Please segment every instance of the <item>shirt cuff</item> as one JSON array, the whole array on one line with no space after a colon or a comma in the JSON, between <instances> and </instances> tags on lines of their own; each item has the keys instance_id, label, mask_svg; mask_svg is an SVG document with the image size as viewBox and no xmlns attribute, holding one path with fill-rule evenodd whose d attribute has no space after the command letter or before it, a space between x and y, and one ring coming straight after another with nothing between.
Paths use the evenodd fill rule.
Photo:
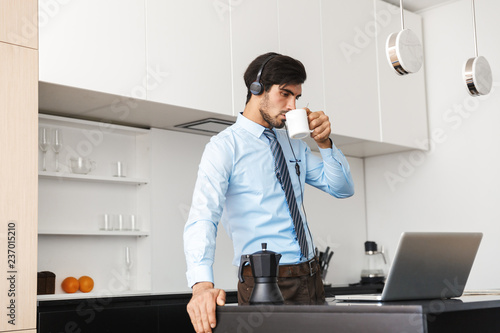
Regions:
<instances>
[{"instance_id":1,"label":"shirt cuff","mask_svg":"<svg viewBox=\"0 0 500 333\"><path fill-rule=\"evenodd\" d=\"M197 266L192 268L187 271L186 275L189 287L192 288L193 285L199 282L209 282L214 283L213 272L213 268L205 265L200 265L202 266Z\"/></svg>"},{"instance_id":2,"label":"shirt cuff","mask_svg":"<svg viewBox=\"0 0 500 333\"><path fill-rule=\"evenodd\" d=\"M321 155L324 161L332 161L334 160L334 156L339 150L335 145L331 139L330 139L332 144L332 148L319 148L318 146Z\"/></svg>"}]
</instances>

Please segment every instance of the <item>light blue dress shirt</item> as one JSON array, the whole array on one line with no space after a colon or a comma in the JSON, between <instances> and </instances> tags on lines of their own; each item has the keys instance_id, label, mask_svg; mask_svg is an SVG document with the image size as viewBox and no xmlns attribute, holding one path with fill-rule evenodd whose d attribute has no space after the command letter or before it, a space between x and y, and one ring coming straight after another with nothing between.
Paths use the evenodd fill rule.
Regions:
<instances>
[{"instance_id":1,"label":"light blue dress shirt","mask_svg":"<svg viewBox=\"0 0 500 333\"><path fill-rule=\"evenodd\" d=\"M284 192L276 177L274 160L267 137L263 133L265 128L240 114L237 119L236 123L212 138L205 148L200 164L191 208L184 232L184 247L187 264L187 280L190 287L196 283L204 281L214 282L212 265L214 261L218 224L220 220L233 242L234 252L233 265L239 265L241 254L251 254L261 250L261 243L267 243L267 249L282 254L280 264L294 264L309 260L314 256L314 246L301 205L303 200L302 195L305 183L316 187L338 198L345 198L353 195L354 187L348 163L341 151L334 146L330 149L320 149L322 159L312 154L306 143L301 140L290 140L293 151L293 155L285 130L274 130L280 143L287 162L296 197L305 226L309 249L309 258L302 257ZM300 182L295 170L295 155L300 167Z\"/></svg>"}]
</instances>

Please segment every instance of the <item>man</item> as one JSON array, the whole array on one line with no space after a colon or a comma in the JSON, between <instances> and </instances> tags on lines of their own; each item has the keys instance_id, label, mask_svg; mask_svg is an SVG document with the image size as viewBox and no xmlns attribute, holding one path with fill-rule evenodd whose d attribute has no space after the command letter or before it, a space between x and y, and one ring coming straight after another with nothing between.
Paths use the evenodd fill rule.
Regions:
<instances>
[{"instance_id":1,"label":"man","mask_svg":"<svg viewBox=\"0 0 500 333\"><path fill-rule=\"evenodd\" d=\"M261 250L261 243L265 242L269 250L282 254L278 283L286 304L324 304L324 291L305 214L300 209L303 199L303 184L307 183L339 198L353 196L354 189L349 167L346 159L329 138L331 131L329 119L322 111L312 112L307 109L309 127L312 131L311 136L319 147L322 158L313 155L306 143L300 140L289 140L286 131L276 130L285 127L286 113L296 107L296 101L301 95L306 72L302 63L290 57L273 53L267 53L256 58L245 71L244 78L248 90L246 108L238 117L236 123L212 138L205 148L200 165L189 217L185 227L184 236L188 283L194 292L187 308L196 332L210 332L215 326L215 307L225 303L225 291L214 288L212 267L215 251L215 242L218 224L220 220L234 243L234 265L238 265L241 254L250 254ZM253 287L251 278L238 285L238 304L247 304Z\"/></svg>"}]
</instances>

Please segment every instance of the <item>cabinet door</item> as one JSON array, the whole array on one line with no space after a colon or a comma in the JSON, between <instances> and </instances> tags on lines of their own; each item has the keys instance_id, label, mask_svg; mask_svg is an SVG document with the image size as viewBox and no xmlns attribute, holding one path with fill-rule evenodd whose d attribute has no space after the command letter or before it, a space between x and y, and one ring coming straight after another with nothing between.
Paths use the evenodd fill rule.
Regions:
<instances>
[{"instance_id":1,"label":"cabinet door","mask_svg":"<svg viewBox=\"0 0 500 333\"><path fill-rule=\"evenodd\" d=\"M223 0L211 1L202 0L184 1L162 0L146 0L147 14L147 55L148 67L165 73L165 79L157 84L153 82L148 88L148 100L223 114L232 114L231 99L231 78L230 33L229 14L224 12L228 5L221 8L218 2L228 2Z\"/></svg>"},{"instance_id":2,"label":"cabinet door","mask_svg":"<svg viewBox=\"0 0 500 333\"><path fill-rule=\"evenodd\" d=\"M375 141L380 141L380 129L378 103L377 75L375 22L373 0L341 1L322 0L321 4L325 93L325 108L332 121L332 133L346 136Z\"/></svg>"},{"instance_id":3,"label":"cabinet door","mask_svg":"<svg viewBox=\"0 0 500 333\"><path fill-rule=\"evenodd\" d=\"M233 93L234 116L244 110L247 92L243 77L244 73L251 61L260 55L269 52L279 52L279 40L278 9L277 0L254 0L250 1L236 0L229 0L230 8L232 57Z\"/></svg>"},{"instance_id":4,"label":"cabinet door","mask_svg":"<svg viewBox=\"0 0 500 333\"><path fill-rule=\"evenodd\" d=\"M321 0L279 0L279 33L280 53L291 56L302 62L306 68L307 74L307 79L303 86L302 98L296 107L305 107L308 103L310 109L314 111L324 110L323 62L322 51L321 28Z\"/></svg>"},{"instance_id":5,"label":"cabinet door","mask_svg":"<svg viewBox=\"0 0 500 333\"><path fill-rule=\"evenodd\" d=\"M38 25L37 0L24 0L22 1L0 1L0 41L36 49L38 48Z\"/></svg>"},{"instance_id":6,"label":"cabinet door","mask_svg":"<svg viewBox=\"0 0 500 333\"><path fill-rule=\"evenodd\" d=\"M388 35L401 30L400 8L380 0L375 0L376 9L380 30L377 36L380 97L380 109L382 129L382 142L420 149L427 149L428 135L424 66L418 72L402 76L396 74L395 70L390 66L386 57L386 42ZM423 44L422 31L422 21L419 15L406 11L404 15L405 27L411 29Z\"/></svg>"},{"instance_id":7,"label":"cabinet door","mask_svg":"<svg viewBox=\"0 0 500 333\"><path fill-rule=\"evenodd\" d=\"M58 1L48 0L40 0L39 10L40 14L40 80L48 82L92 90L145 99L147 82L146 80L144 0L111 0L105 1L91 0ZM46 16L45 22L41 19Z\"/></svg>"},{"instance_id":8,"label":"cabinet door","mask_svg":"<svg viewBox=\"0 0 500 333\"><path fill-rule=\"evenodd\" d=\"M36 286L37 220L37 144L38 82L38 50L4 43L0 43L0 109L0 155L2 159L0 170L0 243L2 248L0 258L0 292L2 303L0 307L0 331L36 328Z\"/></svg>"}]
</instances>

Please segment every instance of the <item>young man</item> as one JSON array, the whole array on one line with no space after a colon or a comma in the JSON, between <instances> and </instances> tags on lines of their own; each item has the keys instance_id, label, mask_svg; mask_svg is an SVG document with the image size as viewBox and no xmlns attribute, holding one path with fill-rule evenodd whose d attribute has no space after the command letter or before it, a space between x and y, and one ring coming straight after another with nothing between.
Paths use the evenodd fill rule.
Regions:
<instances>
[{"instance_id":1,"label":"young man","mask_svg":"<svg viewBox=\"0 0 500 333\"><path fill-rule=\"evenodd\" d=\"M187 310L196 332L210 332L215 325L215 307L225 303L225 291L214 288L212 267L215 251L215 242L218 224L220 220L234 243L234 265L239 265L241 254L250 254L261 250L261 243L265 242L269 250L282 254L278 282L286 304L324 304L324 291L317 263L314 257L314 247L305 216L300 208L303 200L304 183L308 183L338 198L345 198L353 195L354 189L348 162L329 138L331 131L329 119L322 111L314 112L306 109L312 137L320 149L322 158L313 155L306 143L300 140L289 140L286 131L280 129L285 126L287 112L296 108L296 101L301 95L306 73L303 64L290 57L273 53L267 53L256 58L247 69L243 77L248 90L246 107L238 117L236 123L211 139L207 145L201 160L190 213L185 227L184 236L188 284L194 291ZM251 276L238 285L238 304L247 304L253 287ZM244 274L250 275L248 268Z\"/></svg>"}]
</instances>

